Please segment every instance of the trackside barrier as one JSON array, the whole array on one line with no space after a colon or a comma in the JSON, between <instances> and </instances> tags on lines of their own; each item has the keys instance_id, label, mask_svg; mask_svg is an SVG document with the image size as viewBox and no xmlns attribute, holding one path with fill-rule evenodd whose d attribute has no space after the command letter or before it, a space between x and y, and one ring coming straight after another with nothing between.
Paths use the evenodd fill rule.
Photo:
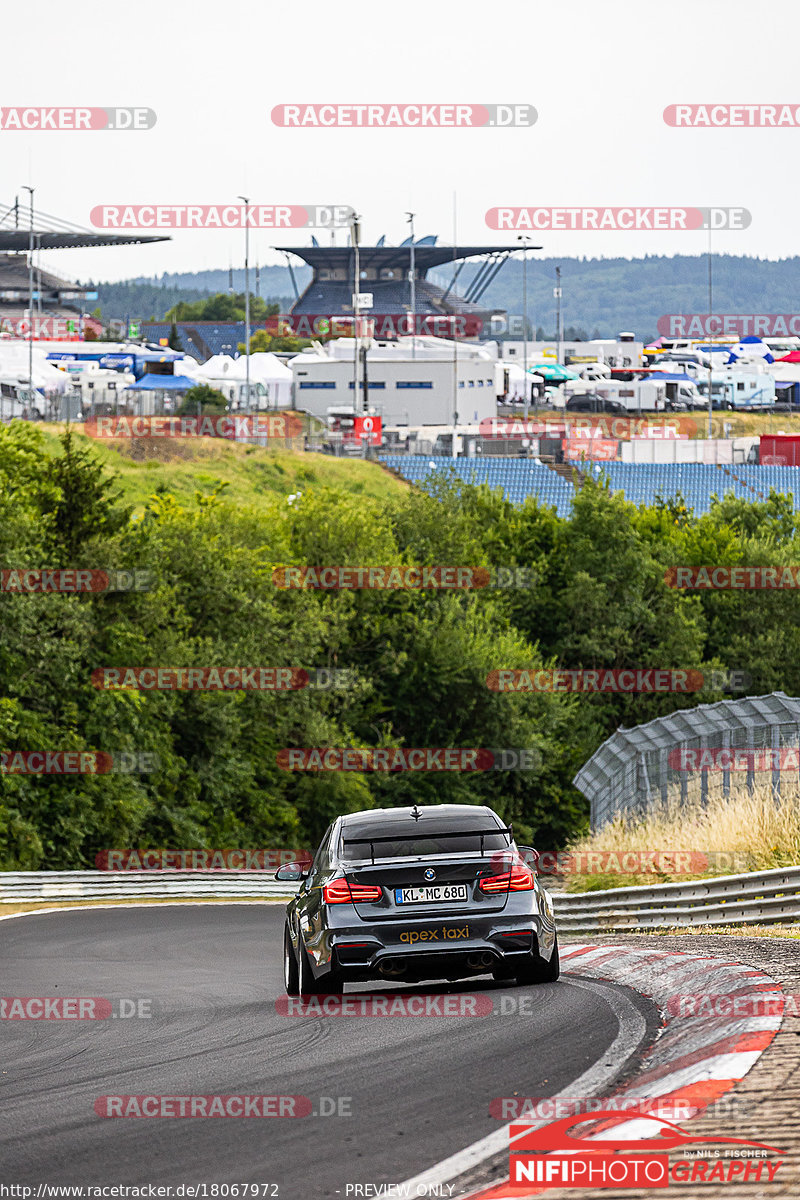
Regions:
<instances>
[{"instance_id":1,"label":"trackside barrier","mask_svg":"<svg viewBox=\"0 0 800 1200\"><path fill-rule=\"evenodd\" d=\"M566 933L596 932L679 926L689 928L706 925L789 923L800 921L800 866L686 882L619 888L578 894L558 893L553 898L556 916L560 927Z\"/></svg>"},{"instance_id":2,"label":"trackside barrier","mask_svg":"<svg viewBox=\"0 0 800 1200\"><path fill-rule=\"evenodd\" d=\"M292 884L274 882L274 872L233 870L195 871L171 870L125 872L86 871L0 872L0 902L47 902L72 899L111 899L201 897L205 898L242 897L267 898L292 896L296 889Z\"/></svg>"},{"instance_id":3,"label":"trackside barrier","mask_svg":"<svg viewBox=\"0 0 800 1200\"><path fill-rule=\"evenodd\" d=\"M566 934L680 926L785 923L800 922L800 866L687 882L613 889L581 894L554 892L553 901L558 923ZM295 886L275 882L272 871L163 871L118 873L96 871L34 872L0 872L0 903L79 899L200 898L275 898L292 896Z\"/></svg>"}]
</instances>

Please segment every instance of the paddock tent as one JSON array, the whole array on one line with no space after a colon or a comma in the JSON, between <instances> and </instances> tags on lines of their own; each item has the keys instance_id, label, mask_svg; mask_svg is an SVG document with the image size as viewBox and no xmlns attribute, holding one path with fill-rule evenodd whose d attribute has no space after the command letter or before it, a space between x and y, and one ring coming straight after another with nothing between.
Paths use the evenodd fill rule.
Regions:
<instances>
[{"instance_id":1,"label":"paddock tent","mask_svg":"<svg viewBox=\"0 0 800 1200\"><path fill-rule=\"evenodd\" d=\"M250 355L250 380L252 385L262 385L265 390L268 408L287 408L291 406L292 371L273 354L263 352ZM211 386L222 388L224 384L232 382L241 385L246 380L246 359L243 354L235 359L226 355L215 355L197 369L197 377ZM224 395L230 394L225 390Z\"/></svg>"}]
</instances>

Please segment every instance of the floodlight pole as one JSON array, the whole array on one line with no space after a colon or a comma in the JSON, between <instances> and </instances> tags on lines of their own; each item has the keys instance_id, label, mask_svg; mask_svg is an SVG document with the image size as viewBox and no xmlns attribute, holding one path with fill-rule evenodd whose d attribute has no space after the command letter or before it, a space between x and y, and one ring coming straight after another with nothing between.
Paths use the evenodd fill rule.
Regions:
<instances>
[{"instance_id":1,"label":"floodlight pole","mask_svg":"<svg viewBox=\"0 0 800 1200\"><path fill-rule=\"evenodd\" d=\"M245 203L245 345L246 367L246 401L248 414L250 411L251 403L250 380L250 303L249 270L249 199L244 196L238 196ZM258 444L255 423L254 424L254 444Z\"/></svg>"},{"instance_id":2,"label":"floodlight pole","mask_svg":"<svg viewBox=\"0 0 800 1200\"><path fill-rule=\"evenodd\" d=\"M416 310L415 264L415 250L414 241L415 237L414 224L415 213L407 212L407 217L409 221L411 233L410 248L410 267L409 271L410 291L411 325L412 347L412 360L415 359Z\"/></svg>"},{"instance_id":3,"label":"floodlight pole","mask_svg":"<svg viewBox=\"0 0 800 1200\"><path fill-rule=\"evenodd\" d=\"M354 352L354 392L353 413L363 412L363 406L359 402L359 347L358 328L359 320L360 254L359 248L360 234L359 216L354 211L351 221L351 234L354 253L353 324Z\"/></svg>"},{"instance_id":4,"label":"floodlight pole","mask_svg":"<svg viewBox=\"0 0 800 1200\"><path fill-rule=\"evenodd\" d=\"M32 352L33 348L33 257L34 237L33 233L34 225L34 188L23 184L23 189L30 192L30 220L29 243L29 329L28 333L29 353L28 357L29 363L29 381L30 403L33 408Z\"/></svg>"},{"instance_id":5,"label":"floodlight pole","mask_svg":"<svg viewBox=\"0 0 800 1200\"><path fill-rule=\"evenodd\" d=\"M528 356L527 317L527 254L529 239L526 235L518 235L518 239L523 243L523 363L524 379L523 383L524 389L524 419L527 424L529 414L529 403Z\"/></svg>"},{"instance_id":6,"label":"floodlight pole","mask_svg":"<svg viewBox=\"0 0 800 1200\"><path fill-rule=\"evenodd\" d=\"M561 281L561 268L557 265L555 272L557 281L554 293L557 303L557 363L561 364L563 338L561 318L561 300L562 296Z\"/></svg>"},{"instance_id":7,"label":"floodlight pole","mask_svg":"<svg viewBox=\"0 0 800 1200\"><path fill-rule=\"evenodd\" d=\"M708 380L708 438L712 438L713 426L713 355L709 353ZM708 268L708 305L709 319L712 314L713 297L712 290L712 268L711 245L711 231L709 227ZM710 328L710 318L707 326Z\"/></svg>"}]
</instances>

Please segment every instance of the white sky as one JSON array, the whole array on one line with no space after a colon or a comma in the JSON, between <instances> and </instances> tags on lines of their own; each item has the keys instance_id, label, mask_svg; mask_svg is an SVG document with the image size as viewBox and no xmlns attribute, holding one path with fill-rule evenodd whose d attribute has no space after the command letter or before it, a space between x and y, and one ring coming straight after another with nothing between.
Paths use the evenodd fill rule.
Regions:
<instances>
[{"instance_id":1,"label":"white sky","mask_svg":"<svg viewBox=\"0 0 800 1200\"><path fill-rule=\"evenodd\" d=\"M512 244L516 235L491 231L485 224L486 209L499 205L572 205L744 206L753 214L750 229L713 234L712 250L777 258L800 253L797 200L800 129L672 129L663 123L662 110L670 103L800 103L792 54L800 33L800 9L795 0L775 0L761 12L742 0L675 0L667 6L632 0L513 0L497 5L471 0L452 5L357 6L351 10L314 0L294 7L233 0L171 0L161 5L64 6L63 0L38 0L33 16L21 5L4 8L3 105L134 105L155 108L159 121L151 132L0 132L0 204L10 204L25 183L36 187L36 207L88 227L91 208L100 203L235 203L238 192L261 204L350 203L363 215L363 242L407 237L404 210L415 210L417 236L433 233L452 243L455 194L459 242ZM271 125L270 110L278 103L347 102L531 103L540 115L531 129L280 129ZM145 247L44 253L42 264L69 278L112 279L242 264L244 231L175 231L171 242ZM623 232L547 232L537 238L547 255L626 256L707 252L707 232ZM251 231L251 262L284 262L269 246L308 240L309 231Z\"/></svg>"}]
</instances>

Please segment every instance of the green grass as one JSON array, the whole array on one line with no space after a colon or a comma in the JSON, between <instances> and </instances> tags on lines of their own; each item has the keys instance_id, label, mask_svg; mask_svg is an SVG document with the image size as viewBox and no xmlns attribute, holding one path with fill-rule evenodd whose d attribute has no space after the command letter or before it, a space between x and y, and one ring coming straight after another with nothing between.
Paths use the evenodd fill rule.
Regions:
<instances>
[{"instance_id":1,"label":"green grass","mask_svg":"<svg viewBox=\"0 0 800 1200\"><path fill-rule=\"evenodd\" d=\"M379 499L408 487L376 463L354 458L336 458L322 454L228 443L221 439L142 439L109 443L91 439L73 426L77 438L90 440L99 457L112 470L124 501L140 511L156 491L166 491L185 501L192 501L197 493L209 495L224 482L224 497L237 504L258 506L261 499L266 502L314 487L325 486ZM60 449L58 438L63 426L41 426L48 452L57 455Z\"/></svg>"}]
</instances>

